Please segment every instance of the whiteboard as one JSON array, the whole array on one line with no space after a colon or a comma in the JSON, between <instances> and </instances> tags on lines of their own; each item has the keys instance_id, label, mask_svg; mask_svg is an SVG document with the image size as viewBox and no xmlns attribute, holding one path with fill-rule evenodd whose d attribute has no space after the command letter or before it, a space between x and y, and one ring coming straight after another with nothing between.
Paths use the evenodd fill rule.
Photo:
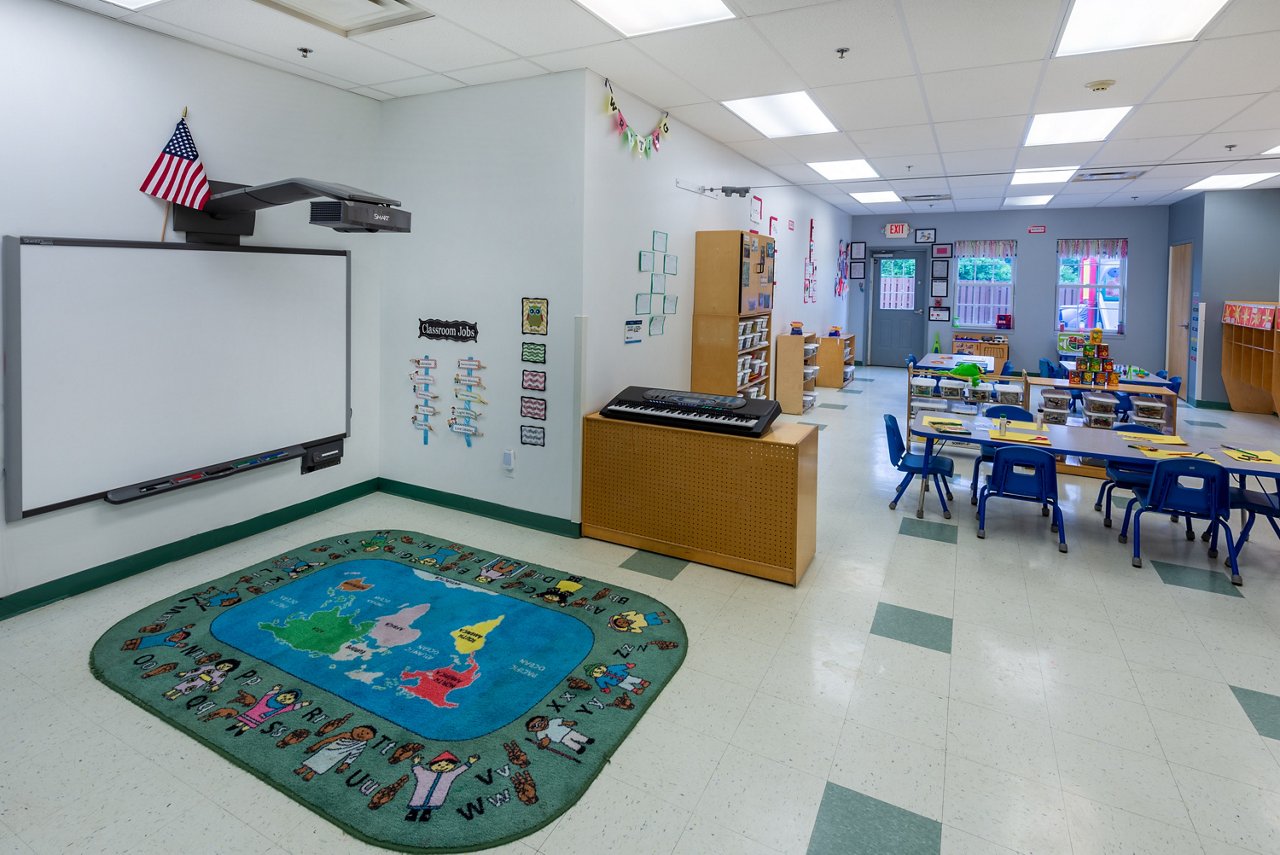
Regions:
<instances>
[{"instance_id":1,"label":"whiteboard","mask_svg":"<svg viewBox=\"0 0 1280 855\"><path fill-rule=\"evenodd\" d=\"M5 237L4 245L6 518L11 519L102 496L106 491L272 450L347 435L349 422L349 268L347 252Z\"/></svg>"}]
</instances>

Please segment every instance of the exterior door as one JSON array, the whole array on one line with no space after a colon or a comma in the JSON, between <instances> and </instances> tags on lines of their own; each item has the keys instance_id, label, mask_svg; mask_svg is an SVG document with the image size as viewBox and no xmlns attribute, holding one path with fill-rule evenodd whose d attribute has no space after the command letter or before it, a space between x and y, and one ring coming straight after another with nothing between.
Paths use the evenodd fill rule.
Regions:
<instances>
[{"instance_id":1,"label":"exterior door","mask_svg":"<svg viewBox=\"0 0 1280 855\"><path fill-rule=\"evenodd\" d=\"M869 362L874 365L903 367L909 353L921 355L924 349L926 335L925 258L923 252L895 251L872 254L872 290L869 334L870 338Z\"/></svg>"},{"instance_id":2,"label":"exterior door","mask_svg":"<svg viewBox=\"0 0 1280 855\"><path fill-rule=\"evenodd\" d=\"M1169 256L1168 310L1168 325L1165 366L1170 376L1184 377L1178 396L1185 401L1187 396L1189 357L1189 334L1191 279L1193 245L1188 243L1171 246Z\"/></svg>"}]
</instances>

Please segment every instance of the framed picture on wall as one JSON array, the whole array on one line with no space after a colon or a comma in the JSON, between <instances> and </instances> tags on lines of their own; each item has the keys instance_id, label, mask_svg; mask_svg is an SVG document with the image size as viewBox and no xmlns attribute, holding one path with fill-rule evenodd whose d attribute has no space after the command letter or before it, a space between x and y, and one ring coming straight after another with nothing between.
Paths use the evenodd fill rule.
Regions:
<instances>
[{"instance_id":1,"label":"framed picture on wall","mask_svg":"<svg viewBox=\"0 0 1280 855\"><path fill-rule=\"evenodd\" d=\"M941 307L929 307L929 320L947 322L951 321L950 307L943 306Z\"/></svg>"},{"instance_id":2,"label":"framed picture on wall","mask_svg":"<svg viewBox=\"0 0 1280 855\"><path fill-rule=\"evenodd\" d=\"M932 261L931 277L934 279L949 279L949 261L936 259Z\"/></svg>"},{"instance_id":3,"label":"framed picture on wall","mask_svg":"<svg viewBox=\"0 0 1280 855\"><path fill-rule=\"evenodd\" d=\"M938 298L944 298L948 296L948 291L949 281L946 279L933 279L931 282L931 297Z\"/></svg>"},{"instance_id":4,"label":"framed picture on wall","mask_svg":"<svg viewBox=\"0 0 1280 855\"><path fill-rule=\"evenodd\" d=\"M942 243L932 245L932 258L951 258L953 254L953 244L949 243Z\"/></svg>"},{"instance_id":5,"label":"framed picture on wall","mask_svg":"<svg viewBox=\"0 0 1280 855\"><path fill-rule=\"evenodd\" d=\"M851 242L849 246L849 258L852 260L865 259L866 255L866 242Z\"/></svg>"},{"instance_id":6,"label":"framed picture on wall","mask_svg":"<svg viewBox=\"0 0 1280 855\"><path fill-rule=\"evenodd\" d=\"M849 267L848 278L852 280L861 280L865 279L865 261L849 261Z\"/></svg>"},{"instance_id":7,"label":"framed picture on wall","mask_svg":"<svg viewBox=\"0 0 1280 855\"><path fill-rule=\"evenodd\" d=\"M930 244L934 242L937 231L933 228L920 228L915 230L914 235L914 242L918 244Z\"/></svg>"}]
</instances>

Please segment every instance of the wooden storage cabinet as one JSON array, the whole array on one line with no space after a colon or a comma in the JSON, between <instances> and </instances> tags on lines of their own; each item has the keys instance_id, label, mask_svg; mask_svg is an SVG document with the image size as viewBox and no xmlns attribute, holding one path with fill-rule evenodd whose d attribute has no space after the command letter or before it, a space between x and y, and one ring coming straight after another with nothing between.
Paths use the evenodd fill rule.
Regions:
<instances>
[{"instance_id":1,"label":"wooden storage cabinet","mask_svg":"<svg viewBox=\"0 0 1280 855\"><path fill-rule=\"evenodd\" d=\"M1231 407L1235 411L1267 414L1280 411L1280 303L1226 301L1222 321L1222 350L1221 373Z\"/></svg>"},{"instance_id":2,"label":"wooden storage cabinet","mask_svg":"<svg viewBox=\"0 0 1280 855\"><path fill-rule=\"evenodd\" d=\"M691 390L724 395L742 394L751 397L769 397L773 371L770 364L771 320L775 262L772 238L741 231L697 232L696 239L695 280L691 378Z\"/></svg>"},{"instance_id":3,"label":"wooden storage cabinet","mask_svg":"<svg viewBox=\"0 0 1280 855\"><path fill-rule=\"evenodd\" d=\"M798 583L814 556L816 545L817 454L818 432L814 426L776 423L760 439L611 419L592 414L583 419L582 535L794 585Z\"/></svg>"},{"instance_id":4,"label":"wooden storage cabinet","mask_svg":"<svg viewBox=\"0 0 1280 855\"><path fill-rule=\"evenodd\" d=\"M833 388L842 388L853 379L855 368L855 335L846 336L825 336L819 338L818 366L819 370L817 382L818 386Z\"/></svg>"},{"instance_id":5,"label":"wooden storage cabinet","mask_svg":"<svg viewBox=\"0 0 1280 855\"><path fill-rule=\"evenodd\" d=\"M788 334L776 336L774 376L775 397L784 413L799 415L810 409L816 402L816 387L819 368L818 363L819 346L817 336L811 333L802 335Z\"/></svg>"},{"instance_id":6,"label":"wooden storage cabinet","mask_svg":"<svg viewBox=\"0 0 1280 855\"><path fill-rule=\"evenodd\" d=\"M953 334L952 347L952 353L987 356L995 358L996 373L999 373L1005 361L1009 359L1009 347L1007 337L999 335Z\"/></svg>"}]
</instances>

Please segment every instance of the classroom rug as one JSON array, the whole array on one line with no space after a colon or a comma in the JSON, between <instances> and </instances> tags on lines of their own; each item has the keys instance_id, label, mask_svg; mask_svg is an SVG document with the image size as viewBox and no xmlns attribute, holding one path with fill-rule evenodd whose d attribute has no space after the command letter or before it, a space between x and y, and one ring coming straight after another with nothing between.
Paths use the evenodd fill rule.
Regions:
<instances>
[{"instance_id":1,"label":"classroom rug","mask_svg":"<svg viewBox=\"0 0 1280 855\"><path fill-rule=\"evenodd\" d=\"M375 845L404 851L438 853L478 850L517 839L551 822L579 798L682 663L688 636L672 610L644 594L419 533L381 529L320 540L162 600L117 623L95 643L90 668L108 686L352 834Z\"/></svg>"}]
</instances>

